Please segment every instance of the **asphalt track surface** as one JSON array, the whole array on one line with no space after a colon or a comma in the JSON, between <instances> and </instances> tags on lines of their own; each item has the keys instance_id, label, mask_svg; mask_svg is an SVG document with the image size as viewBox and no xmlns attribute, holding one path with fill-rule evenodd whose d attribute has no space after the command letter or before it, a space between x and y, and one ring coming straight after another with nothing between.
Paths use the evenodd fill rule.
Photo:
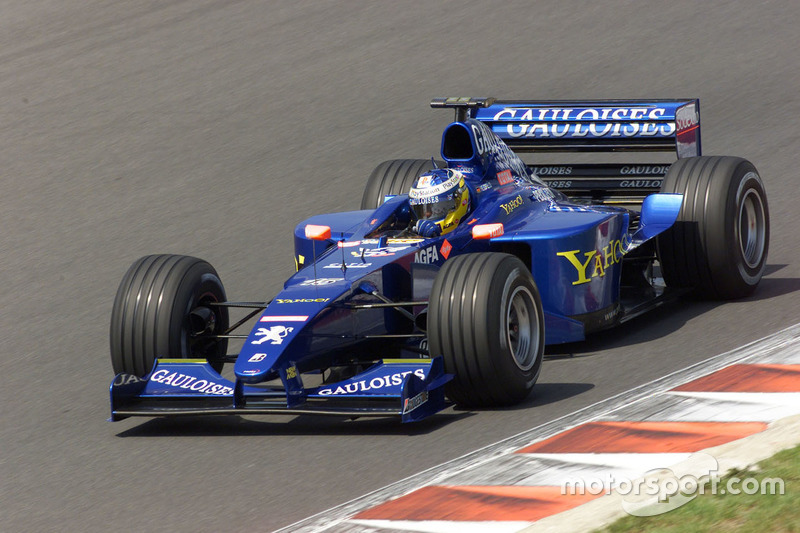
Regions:
<instances>
[{"instance_id":1,"label":"asphalt track surface","mask_svg":"<svg viewBox=\"0 0 800 533\"><path fill-rule=\"evenodd\" d=\"M800 282L797 174L800 65L795 56L800 12L797 2L392 2L241 1L103 2L95 0L0 2L0 270L3 276L0 297L0 531L269 531L689 365L797 323ZM769 197L773 232L767 277L752 299L728 303L684 301L550 356L532 398L513 409L474 412L451 410L418 425L401 426L393 421L279 417L106 421L111 367L108 356L108 322L115 289L130 262L150 252L199 255L217 267L232 299L270 299L293 269L291 230L301 219L316 213L357 208L367 175L382 159L434 156L451 112L429 110L430 97L455 95L519 98L701 98L704 153L747 157L760 169Z\"/></svg>"}]
</instances>

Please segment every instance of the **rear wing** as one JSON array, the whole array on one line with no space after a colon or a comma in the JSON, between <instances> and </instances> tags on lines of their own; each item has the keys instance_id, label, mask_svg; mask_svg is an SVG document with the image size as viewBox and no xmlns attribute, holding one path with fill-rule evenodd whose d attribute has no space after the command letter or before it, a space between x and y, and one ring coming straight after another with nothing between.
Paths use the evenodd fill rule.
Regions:
<instances>
[{"instance_id":1,"label":"rear wing","mask_svg":"<svg viewBox=\"0 0 800 533\"><path fill-rule=\"evenodd\" d=\"M553 151L558 152L586 151L591 152L616 151L675 151L678 158L701 155L699 99L667 100L637 100L553 101L497 100L493 98L435 98L431 103L432 108L455 108L457 122L472 118L483 122L515 152Z\"/></svg>"},{"instance_id":2,"label":"rear wing","mask_svg":"<svg viewBox=\"0 0 800 533\"><path fill-rule=\"evenodd\" d=\"M493 98L435 98L431 103L432 108L453 108L458 123L470 118L483 122L515 152L674 152L678 158L701 156L699 99L558 101L500 100ZM528 166L530 170L552 187L561 191L574 200L612 204L639 205L646 195L659 191L664 177L669 169L669 163L649 163L621 164L600 162L593 164L575 164Z\"/></svg>"}]
</instances>

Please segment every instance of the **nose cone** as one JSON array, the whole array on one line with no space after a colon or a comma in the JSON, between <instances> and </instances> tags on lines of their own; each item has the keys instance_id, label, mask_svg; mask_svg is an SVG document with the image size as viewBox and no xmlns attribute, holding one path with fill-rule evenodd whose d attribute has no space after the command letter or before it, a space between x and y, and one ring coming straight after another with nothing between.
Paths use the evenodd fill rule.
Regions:
<instances>
[{"instance_id":1,"label":"nose cone","mask_svg":"<svg viewBox=\"0 0 800 533\"><path fill-rule=\"evenodd\" d=\"M300 337L307 339L311 336L311 328L316 317L333 302L349 290L351 282L343 278L340 270L337 277L326 278L310 276L305 272L313 269L307 268L294 276L287 282L286 287L269 305L262 314L248 336L239 354L234 367L234 373L238 379L246 383L256 383L275 378L280 367L288 364L288 359L298 363L303 356L305 343Z\"/></svg>"},{"instance_id":2,"label":"nose cone","mask_svg":"<svg viewBox=\"0 0 800 533\"><path fill-rule=\"evenodd\" d=\"M264 314L261 318L248 337L235 364L234 371L237 378L247 383L256 383L266 380L285 350L310 318L308 315L272 315Z\"/></svg>"}]
</instances>

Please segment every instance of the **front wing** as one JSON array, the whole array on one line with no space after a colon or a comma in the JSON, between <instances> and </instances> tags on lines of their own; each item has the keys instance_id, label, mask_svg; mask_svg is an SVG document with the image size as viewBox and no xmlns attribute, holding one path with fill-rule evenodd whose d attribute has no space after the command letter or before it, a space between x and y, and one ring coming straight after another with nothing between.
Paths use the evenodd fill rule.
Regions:
<instances>
[{"instance_id":1,"label":"front wing","mask_svg":"<svg viewBox=\"0 0 800 533\"><path fill-rule=\"evenodd\" d=\"M356 416L400 416L402 422L418 421L447 407L443 386L453 377L449 374L445 374L441 357L430 359L384 359L357 375L346 380L317 387L304 388L300 374L293 365L280 370L282 386L249 386L225 379L204 360L186 359L158 359L149 375L141 378L130 374L117 374L110 387L111 407L111 422L134 416L171 416L240 414L301 414Z\"/></svg>"}]
</instances>

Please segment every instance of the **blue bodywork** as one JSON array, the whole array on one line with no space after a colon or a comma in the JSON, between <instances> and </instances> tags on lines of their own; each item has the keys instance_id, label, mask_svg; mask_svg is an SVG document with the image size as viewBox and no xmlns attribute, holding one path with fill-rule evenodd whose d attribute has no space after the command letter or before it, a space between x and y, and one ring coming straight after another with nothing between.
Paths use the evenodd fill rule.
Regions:
<instances>
[{"instance_id":1,"label":"blue bodywork","mask_svg":"<svg viewBox=\"0 0 800 533\"><path fill-rule=\"evenodd\" d=\"M422 238L409 232L408 195L392 196L376 209L317 215L300 223L293 234L298 271L286 281L282 291L264 307L236 359L231 379L224 378L202 360L160 359L146 377L118 374L111 386L112 421L132 416L238 413L322 413L355 416L398 414L403 421L419 420L446 407L443 385L451 378L444 371L440 354L426 354L425 325L427 298L439 267L458 254L481 252L511 252L528 265L541 294L547 345L583 340L587 332L611 327L643 310L660 296L648 287L629 305L623 300L623 267L627 258L674 223L681 205L681 195L655 193L647 196L640 210L575 202L539 178L508 145L585 146L602 151L633 143L652 150L670 146L681 156L700 154L699 103L690 101L560 103L488 102L471 106L443 131L441 154L447 165L466 174L473 209L455 230L437 238ZM350 368L350 373L314 386L304 384L304 378L334 368ZM473 239L473 227L501 222L503 234L489 239ZM306 236L307 225L330 227L330 237L320 241ZM445 103L436 107L460 107L458 102Z\"/></svg>"}]
</instances>

